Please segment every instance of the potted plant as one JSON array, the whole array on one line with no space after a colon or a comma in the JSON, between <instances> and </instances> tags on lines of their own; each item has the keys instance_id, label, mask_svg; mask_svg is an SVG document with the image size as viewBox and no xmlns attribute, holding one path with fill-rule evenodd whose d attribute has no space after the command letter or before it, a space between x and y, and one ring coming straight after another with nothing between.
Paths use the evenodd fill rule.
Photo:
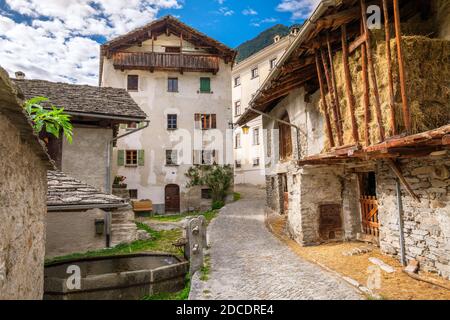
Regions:
<instances>
[{"instance_id":1,"label":"potted plant","mask_svg":"<svg viewBox=\"0 0 450 320\"><path fill-rule=\"evenodd\" d=\"M113 187L113 188L122 189L126 189L128 185L123 182L126 180L126 177L122 176L117 176L114 178Z\"/></svg>"}]
</instances>

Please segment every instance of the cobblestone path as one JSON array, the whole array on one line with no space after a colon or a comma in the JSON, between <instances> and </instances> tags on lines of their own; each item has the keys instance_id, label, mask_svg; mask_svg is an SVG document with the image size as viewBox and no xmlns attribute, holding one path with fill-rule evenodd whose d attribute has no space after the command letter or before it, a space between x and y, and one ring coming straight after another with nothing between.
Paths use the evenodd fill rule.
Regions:
<instances>
[{"instance_id":1,"label":"cobblestone path","mask_svg":"<svg viewBox=\"0 0 450 320\"><path fill-rule=\"evenodd\" d=\"M200 281L198 272L192 279L192 287L190 299L198 300L205 299L243 300L280 299L362 299L358 291L343 281L328 273L318 266L301 259L279 240L268 231L264 223L265 210L264 191L249 187L238 190L244 195L242 200L226 206L208 228L208 235L210 247L211 270L208 281Z\"/></svg>"}]
</instances>

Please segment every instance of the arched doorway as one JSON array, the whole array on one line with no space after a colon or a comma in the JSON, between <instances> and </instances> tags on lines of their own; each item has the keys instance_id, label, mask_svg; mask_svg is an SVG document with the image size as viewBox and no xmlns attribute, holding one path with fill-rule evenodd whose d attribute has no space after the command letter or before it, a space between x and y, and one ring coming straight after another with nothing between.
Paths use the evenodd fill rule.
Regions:
<instances>
[{"instance_id":1,"label":"arched doorway","mask_svg":"<svg viewBox=\"0 0 450 320\"><path fill-rule=\"evenodd\" d=\"M165 187L165 212L179 213L180 211L180 188L179 186L174 184L170 184Z\"/></svg>"},{"instance_id":2,"label":"arched doorway","mask_svg":"<svg viewBox=\"0 0 450 320\"><path fill-rule=\"evenodd\" d=\"M291 127L285 124L281 123L279 123L279 151L280 161L284 161L292 159L293 150L292 143ZM290 123L289 117L287 111L283 116L282 120L286 122Z\"/></svg>"}]
</instances>

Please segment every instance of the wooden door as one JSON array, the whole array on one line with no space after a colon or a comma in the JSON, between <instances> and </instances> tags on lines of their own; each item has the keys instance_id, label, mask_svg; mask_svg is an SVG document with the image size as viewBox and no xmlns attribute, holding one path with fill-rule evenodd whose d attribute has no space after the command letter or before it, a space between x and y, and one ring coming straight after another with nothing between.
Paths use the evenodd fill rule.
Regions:
<instances>
[{"instance_id":1,"label":"wooden door","mask_svg":"<svg viewBox=\"0 0 450 320\"><path fill-rule=\"evenodd\" d=\"M364 234L376 237L377 239L379 236L379 229L380 225L378 217L378 202L376 194L376 177L374 172L368 172L359 174L360 195L361 215L362 230Z\"/></svg>"},{"instance_id":2,"label":"wooden door","mask_svg":"<svg viewBox=\"0 0 450 320\"><path fill-rule=\"evenodd\" d=\"M292 142L291 127L285 124L280 123L279 126L279 140L280 156L280 160L283 161L288 160L292 158L293 148ZM290 122L287 113L286 113L282 120L287 121L285 122Z\"/></svg>"},{"instance_id":3,"label":"wooden door","mask_svg":"<svg viewBox=\"0 0 450 320\"><path fill-rule=\"evenodd\" d=\"M282 214L286 214L288 212L289 208L289 195L287 181L287 177L285 174L281 174L280 177L281 181L282 193L282 204L283 202Z\"/></svg>"},{"instance_id":4,"label":"wooden door","mask_svg":"<svg viewBox=\"0 0 450 320\"><path fill-rule=\"evenodd\" d=\"M167 185L165 188L165 211L168 212L173 212L177 213L180 212L180 189L178 185Z\"/></svg>"}]
</instances>

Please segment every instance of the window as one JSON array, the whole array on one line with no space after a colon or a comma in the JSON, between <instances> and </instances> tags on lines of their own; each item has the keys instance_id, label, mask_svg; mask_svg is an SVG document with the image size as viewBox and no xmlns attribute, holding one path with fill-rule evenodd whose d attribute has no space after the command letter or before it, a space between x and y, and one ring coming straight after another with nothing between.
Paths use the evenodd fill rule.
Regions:
<instances>
[{"instance_id":1,"label":"window","mask_svg":"<svg viewBox=\"0 0 450 320\"><path fill-rule=\"evenodd\" d=\"M168 114L167 117L167 129L170 130L176 130L177 128L177 115L175 114Z\"/></svg>"},{"instance_id":2,"label":"window","mask_svg":"<svg viewBox=\"0 0 450 320\"><path fill-rule=\"evenodd\" d=\"M168 92L178 92L178 78L168 78Z\"/></svg>"},{"instance_id":3,"label":"window","mask_svg":"<svg viewBox=\"0 0 450 320\"><path fill-rule=\"evenodd\" d=\"M173 150L166 150L166 165L171 166L176 166L178 164L177 157L177 151Z\"/></svg>"},{"instance_id":4,"label":"window","mask_svg":"<svg viewBox=\"0 0 450 320\"><path fill-rule=\"evenodd\" d=\"M260 163L260 159L259 158L255 158L254 160L253 158L253 167L259 167Z\"/></svg>"},{"instance_id":5,"label":"window","mask_svg":"<svg viewBox=\"0 0 450 320\"><path fill-rule=\"evenodd\" d=\"M241 168L242 166L241 161L240 160L236 160L235 163L235 167L237 168Z\"/></svg>"},{"instance_id":6,"label":"window","mask_svg":"<svg viewBox=\"0 0 450 320\"><path fill-rule=\"evenodd\" d=\"M195 114L194 120L195 124L195 129L203 129L201 130L216 129L217 125L216 114Z\"/></svg>"},{"instance_id":7,"label":"window","mask_svg":"<svg viewBox=\"0 0 450 320\"><path fill-rule=\"evenodd\" d=\"M130 91L138 91L139 83L139 79L138 75L128 75L127 80L127 90Z\"/></svg>"},{"instance_id":8,"label":"window","mask_svg":"<svg viewBox=\"0 0 450 320\"><path fill-rule=\"evenodd\" d=\"M211 80L212 79L203 77L201 78L200 79L200 93L211 93Z\"/></svg>"},{"instance_id":9,"label":"window","mask_svg":"<svg viewBox=\"0 0 450 320\"><path fill-rule=\"evenodd\" d=\"M274 58L270 60L270 70L274 69L276 66L276 64L277 58Z\"/></svg>"},{"instance_id":10,"label":"window","mask_svg":"<svg viewBox=\"0 0 450 320\"><path fill-rule=\"evenodd\" d=\"M210 189L202 189L201 192L201 198L204 199L212 199L212 190Z\"/></svg>"},{"instance_id":11,"label":"window","mask_svg":"<svg viewBox=\"0 0 450 320\"><path fill-rule=\"evenodd\" d=\"M165 52L168 53L181 53L181 47L165 47Z\"/></svg>"},{"instance_id":12,"label":"window","mask_svg":"<svg viewBox=\"0 0 450 320\"><path fill-rule=\"evenodd\" d=\"M209 165L218 164L218 150L194 150L193 153L193 163L196 165Z\"/></svg>"},{"instance_id":13,"label":"window","mask_svg":"<svg viewBox=\"0 0 450 320\"><path fill-rule=\"evenodd\" d=\"M235 116L240 116L241 114L241 101L236 101L235 104Z\"/></svg>"},{"instance_id":14,"label":"window","mask_svg":"<svg viewBox=\"0 0 450 320\"><path fill-rule=\"evenodd\" d=\"M217 151L215 150L202 150L202 159L201 164L206 165L210 165L217 164L217 158L216 160Z\"/></svg>"},{"instance_id":15,"label":"window","mask_svg":"<svg viewBox=\"0 0 450 320\"><path fill-rule=\"evenodd\" d=\"M258 77L259 75L259 70L257 66L256 68L252 69L251 72L251 78L253 79Z\"/></svg>"},{"instance_id":16,"label":"window","mask_svg":"<svg viewBox=\"0 0 450 320\"><path fill-rule=\"evenodd\" d=\"M118 150L117 157L117 165L120 166L134 166L132 167L141 166L145 166L145 151L143 150Z\"/></svg>"},{"instance_id":17,"label":"window","mask_svg":"<svg viewBox=\"0 0 450 320\"><path fill-rule=\"evenodd\" d=\"M235 147L236 149L241 148L241 138L240 133L237 133L235 137Z\"/></svg>"},{"instance_id":18,"label":"window","mask_svg":"<svg viewBox=\"0 0 450 320\"><path fill-rule=\"evenodd\" d=\"M259 133L259 128L255 128L253 131L253 145L258 145L260 144Z\"/></svg>"},{"instance_id":19,"label":"window","mask_svg":"<svg viewBox=\"0 0 450 320\"><path fill-rule=\"evenodd\" d=\"M125 164L128 166L137 166L138 163L137 158L137 150L126 150L126 155Z\"/></svg>"},{"instance_id":20,"label":"window","mask_svg":"<svg viewBox=\"0 0 450 320\"><path fill-rule=\"evenodd\" d=\"M241 85L241 80L240 76L238 76L234 78L234 86L236 87Z\"/></svg>"},{"instance_id":21,"label":"window","mask_svg":"<svg viewBox=\"0 0 450 320\"><path fill-rule=\"evenodd\" d=\"M132 200L138 199L138 190L134 189L130 189L129 191L129 195L130 199L134 199Z\"/></svg>"},{"instance_id":22,"label":"window","mask_svg":"<svg viewBox=\"0 0 450 320\"><path fill-rule=\"evenodd\" d=\"M289 160L292 158L293 150L292 140L291 133L291 127L285 124L280 124L279 127L279 146L280 146L279 150L280 160L283 161ZM286 113L282 119L286 122L290 123L289 117L287 113Z\"/></svg>"}]
</instances>

